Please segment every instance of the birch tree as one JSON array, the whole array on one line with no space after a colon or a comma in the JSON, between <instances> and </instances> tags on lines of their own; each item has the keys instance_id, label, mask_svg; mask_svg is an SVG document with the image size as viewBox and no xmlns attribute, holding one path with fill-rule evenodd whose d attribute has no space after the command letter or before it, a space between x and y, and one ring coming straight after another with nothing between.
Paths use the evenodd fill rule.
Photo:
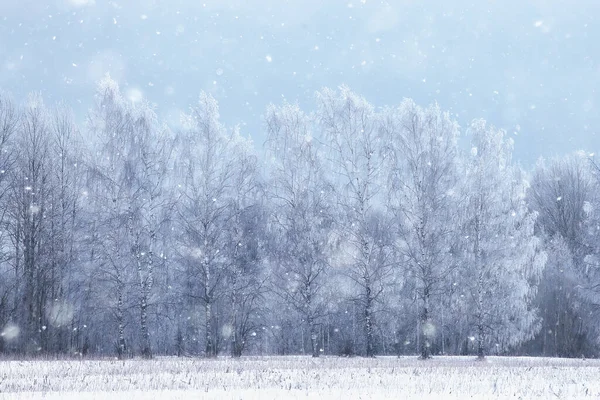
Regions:
<instances>
[{"instance_id":1,"label":"birch tree","mask_svg":"<svg viewBox=\"0 0 600 400\"><path fill-rule=\"evenodd\" d=\"M54 285L48 288L52 303L47 311L49 334L53 335L53 351L63 353L70 349L74 332L77 332L77 327L72 323L77 304L79 291L75 284L74 276L77 272L78 252L81 251L78 238L82 235L79 212L84 170L82 163L82 141L72 113L65 105L58 105L49 119L49 128L51 133L49 157L50 161L50 178L52 189L49 195L50 206L45 216L49 223L48 262Z\"/></svg>"},{"instance_id":2,"label":"birch tree","mask_svg":"<svg viewBox=\"0 0 600 400\"><path fill-rule=\"evenodd\" d=\"M96 125L92 125L97 131L102 150L96 170L101 181L103 191L110 194L114 206L108 211L107 220L116 224L112 226L119 235L111 238L112 254L105 253L106 258L113 264L112 272L117 290L117 317L119 328L119 354L123 353L123 292L128 282L137 294L135 302L139 315L138 321L140 344L140 354L145 358L152 358L152 353L149 322L149 307L153 306L152 298L156 268L162 257L159 247L163 225L168 218L172 202L165 189L172 141L166 128L160 126L155 113L147 102L143 101L136 104L127 103L121 96L117 84L106 77L99 94L100 102L96 110ZM128 266L132 269L128 272L122 270L123 266Z\"/></svg>"},{"instance_id":3,"label":"birch tree","mask_svg":"<svg viewBox=\"0 0 600 400\"><path fill-rule=\"evenodd\" d=\"M102 299L110 292L108 299L100 303L109 314L116 325L114 345L119 358L124 358L130 351L126 341L126 327L131 321L128 311L133 300L131 275L134 267L128 251L123 244L128 243L128 221L133 182L127 161L133 125L125 100L121 94L117 83L107 77L99 83L96 96L96 103L88 119L88 127L97 147L97 151L89 162L90 178L88 185L93 199L94 213L96 217L94 229L98 231L94 243L97 249L96 260L100 284L94 287L98 299Z\"/></svg>"},{"instance_id":4,"label":"birch tree","mask_svg":"<svg viewBox=\"0 0 600 400\"><path fill-rule=\"evenodd\" d=\"M540 328L540 320L533 302L538 282L546 261L545 253L541 252L541 242L534 234L534 225L537 214L528 209L525 197L527 185L518 168L512 165L512 140L502 131L486 125L484 120L476 120L469 127L472 148L466 164L466 180L463 212L464 218L462 235L466 246L463 267L467 295L468 308L471 312L475 331L478 358L483 359L494 341L506 351L506 346L514 346L532 338Z\"/></svg>"},{"instance_id":5,"label":"birch tree","mask_svg":"<svg viewBox=\"0 0 600 400\"><path fill-rule=\"evenodd\" d=\"M236 212L232 204L233 187L236 183L236 174L244 168L236 154L237 134L228 135L219 121L218 104L213 97L203 92L200 96L199 102L191 110L191 114L185 117L186 128L181 137L181 182L178 218L182 262L188 286L185 293L192 301L191 313L195 309L194 305L199 302L204 309L204 356L213 357L217 355L219 338L217 320L221 315L215 312L216 305L226 294L224 283L231 261L229 254L228 230L232 228ZM203 320L197 315L191 315L188 321L193 324Z\"/></svg>"},{"instance_id":6,"label":"birch tree","mask_svg":"<svg viewBox=\"0 0 600 400\"><path fill-rule=\"evenodd\" d=\"M341 240L341 260L348 265L346 274L358 289L355 298L361 309L363 335L365 344L364 354L369 357L374 356L374 327L377 304L384 292L391 270L392 263L390 245L380 233L388 231L382 209L382 171L384 164L378 117L373 108L365 99L353 93L346 87L341 87L338 92L326 89L317 94L318 104L317 116L327 144L336 187L336 202L341 208L341 221L338 227Z\"/></svg>"},{"instance_id":7,"label":"birch tree","mask_svg":"<svg viewBox=\"0 0 600 400\"><path fill-rule=\"evenodd\" d=\"M229 307L228 322L221 329L222 336L229 341L231 355L239 358L247 348L252 338L252 334L259 330L265 318L264 313L264 301L267 288L264 267L264 261L266 250L264 246L266 226L266 217L264 208L260 203L251 201L256 200L253 196L248 199L237 197L238 201L234 202L235 212L229 232L229 244L230 264L228 268L226 279L227 287L226 296ZM238 180L237 188L244 188L244 184Z\"/></svg>"},{"instance_id":8,"label":"birch tree","mask_svg":"<svg viewBox=\"0 0 600 400\"><path fill-rule=\"evenodd\" d=\"M0 202L3 210L0 214L0 225L1 229L0 240L3 249L0 253L0 326L5 327L17 323L19 315L17 310L19 303L17 299L19 285L21 278L20 272L17 268L18 264L12 261L12 248L16 249L14 237L11 233L13 225L12 214L9 208L12 206L11 200L13 197L12 186L15 173L12 169L16 167L16 151L15 141L20 119L19 110L8 95L0 93ZM0 345L0 351L5 349L6 340L1 340Z\"/></svg>"},{"instance_id":9,"label":"birch tree","mask_svg":"<svg viewBox=\"0 0 600 400\"><path fill-rule=\"evenodd\" d=\"M267 111L267 139L271 168L268 192L272 201L272 218L271 225L276 243L272 253L275 257L274 286L279 296L301 315L302 320L308 329L312 357L319 357L320 347L318 341L319 326L322 322L326 308L324 291L329 267L329 253L331 242L333 223L331 208L332 188L325 177L320 146L312 137L309 118L295 106L285 104L279 107L271 105Z\"/></svg>"},{"instance_id":10,"label":"birch tree","mask_svg":"<svg viewBox=\"0 0 600 400\"><path fill-rule=\"evenodd\" d=\"M159 247L163 242L161 235L165 234L163 226L171 218L172 200L165 186L168 178L168 168L172 150L172 140L168 131L165 127L159 125L156 115L147 103L142 103L134 109L133 147L129 156L129 167L133 170L130 179L135 181L134 191L129 206L128 226L131 248L136 264L139 295L140 331L142 340L141 349L142 355L147 358L152 357L148 316L148 308L151 304L157 266L159 266L164 253Z\"/></svg>"},{"instance_id":11,"label":"birch tree","mask_svg":"<svg viewBox=\"0 0 600 400\"><path fill-rule=\"evenodd\" d=\"M436 331L436 325L432 318L433 298L442 294L446 287L444 283L456 264L452 251L452 238L457 232L455 219L457 194L455 190L457 179L457 149L458 125L436 105L423 109L410 100L404 100L399 107L386 110L382 130L389 148L388 202L390 211L394 216L400 240L397 246L416 285L415 289L419 303L420 313L420 356L424 359L431 358L431 348Z\"/></svg>"},{"instance_id":12,"label":"birch tree","mask_svg":"<svg viewBox=\"0 0 600 400\"><path fill-rule=\"evenodd\" d=\"M29 353L47 350L47 317L45 313L49 297L48 289L53 286L48 260L48 225L45 217L49 207L50 179L49 151L50 145L50 132L48 112L39 94L31 94L18 126L19 139L17 144L20 157L12 170L13 182L10 201L11 223L9 227L14 248L13 260L19 286L16 308L23 339L21 349Z\"/></svg>"},{"instance_id":13,"label":"birch tree","mask_svg":"<svg viewBox=\"0 0 600 400\"><path fill-rule=\"evenodd\" d=\"M594 227L594 206L596 197L593 177L587 156L580 154L573 154L559 159L541 160L536 165L528 192L528 200L531 207L538 213L537 228L544 241L548 256L548 266L544 271L540 284L537 303L543 318L540 334L541 350L544 354L563 356L580 356L588 346L593 346L594 325L587 325L587 317L590 312L588 300L582 299L581 285L584 281L584 273L588 264L594 258L585 259L594 252L588 239Z\"/></svg>"}]
</instances>

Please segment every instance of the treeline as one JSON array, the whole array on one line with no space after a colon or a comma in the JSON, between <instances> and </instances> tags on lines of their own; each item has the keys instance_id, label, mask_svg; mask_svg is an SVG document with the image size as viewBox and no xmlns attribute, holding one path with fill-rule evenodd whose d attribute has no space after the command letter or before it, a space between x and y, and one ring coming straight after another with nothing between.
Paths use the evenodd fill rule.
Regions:
<instances>
[{"instance_id":1,"label":"treeline","mask_svg":"<svg viewBox=\"0 0 600 400\"><path fill-rule=\"evenodd\" d=\"M4 94L0 98L0 353L14 355L107 355L120 357L166 355L214 357L219 354L337 354L341 355L418 354L425 359L436 354L524 354L555 356L592 356L597 353L600 208L598 170L592 158L582 153L539 164L528 174L511 160L513 143L506 133L478 119L462 130L471 144L467 150L458 145L459 125L436 105L422 108L410 100L379 110L345 87L317 92L317 109L309 114L292 104L269 105L264 118L266 141L259 156L251 141L220 123L217 101L205 92L182 118L182 128L175 132L159 121L150 103L126 101L115 82L108 78L100 82L85 126L78 127L67 106L46 107L38 94L19 107Z\"/></svg>"}]
</instances>

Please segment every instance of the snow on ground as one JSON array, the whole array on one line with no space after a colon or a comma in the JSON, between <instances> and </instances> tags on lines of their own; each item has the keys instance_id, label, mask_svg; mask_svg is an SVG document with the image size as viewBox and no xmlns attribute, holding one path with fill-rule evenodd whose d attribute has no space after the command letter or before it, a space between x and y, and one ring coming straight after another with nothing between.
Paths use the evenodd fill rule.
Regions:
<instances>
[{"instance_id":1,"label":"snow on ground","mask_svg":"<svg viewBox=\"0 0 600 400\"><path fill-rule=\"evenodd\" d=\"M571 360L565 359L490 357L486 362L479 362L470 357L439 357L423 362L413 357L380 357L373 359L325 357L314 359L307 357L245 357L238 360L223 358L212 360L188 358L157 358L153 360L70 360L48 361L0 361L0 398L21 399L43 398L48 399L232 399L387 399L392 398L415 399L479 399L518 398L595 399L600 398L600 360Z\"/></svg>"}]
</instances>

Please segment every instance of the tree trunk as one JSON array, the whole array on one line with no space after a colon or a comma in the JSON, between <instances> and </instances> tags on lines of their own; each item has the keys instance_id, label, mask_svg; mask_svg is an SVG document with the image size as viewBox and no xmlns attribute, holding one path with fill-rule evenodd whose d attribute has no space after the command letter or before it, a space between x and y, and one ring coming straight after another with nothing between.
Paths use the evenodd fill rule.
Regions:
<instances>
[{"instance_id":1,"label":"tree trunk","mask_svg":"<svg viewBox=\"0 0 600 400\"><path fill-rule=\"evenodd\" d=\"M479 278L477 292L478 290L478 300L477 323L477 359L481 360L485 359L484 343L485 339L484 323L483 308L483 284Z\"/></svg>"},{"instance_id":2,"label":"tree trunk","mask_svg":"<svg viewBox=\"0 0 600 400\"><path fill-rule=\"evenodd\" d=\"M431 358L431 337L433 333L432 330L432 325L430 320L429 307L430 295L429 290L426 286L423 290L423 306L421 314L421 329L420 358L424 360Z\"/></svg>"},{"instance_id":3,"label":"tree trunk","mask_svg":"<svg viewBox=\"0 0 600 400\"><path fill-rule=\"evenodd\" d=\"M147 267L148 271L148 275L144 277L143 264L140 254L136 254L138 265L138 274L140 281L140 322L141 344L141 354L144 359L152 359L152 351L150 341L150 337L148 325L148 313L147 313L149 293L152 284L153 262L152 258L153 254L150 249L148 256L149 258Z\"/></svg>"},{"instance_id":4,"label":"tree trunk","mask_svg":"<svg viewBox=\"0 0 600 400\"><path fill-rule=\"evenodd\" d=\"M320 353L319 350L317 329L317 325L314 320L314 317L311 315L307 317L310 332L311 348L312 357L319 357Z\"/></svg>"},{"instance_id":5,"label":"tree trunk","mask_svg":"<svg viewBox=\"0 0 600 400\"><path fill-rule=\"evenodd\" d=\"M364 313L364 322L366 345L366 357L374 357L373 334L372 308L373 307L372 290L369 282L367 280L366 285L366 293Z\"/></svg>"},{"instance_id":6,"label":"tree trunk","mask_svg":"<svg viewBox=\"0 0 600 400\"><path fill-rule=\"evenodd\" d=\"M232 316L230 325L231 333L231 353L232 357L237 358L241 357L243 348L243 339L241 333L238 336L237 316L238 318L238 305L237 298L238 294L235 280L233 283L232 298Z\"/></svg>"},{"instance_id":7,"label":"tree trunk","mask_svg":"<svg viewBox=\"0 0 600 400\"><path fill-rule=\"evenodd\" d=\"M117 291L117 305L116 316L118 327L117 352L119 360L125 359L126 346L125 342L124 329L123 303L123 290L121 282L118 282Z\"/></svg>"},{"instance_id":8,"label":"tree trunk","mask_svg":"<svg viewBox=\"0 0 600 400\"><path fill-rule=\"evenodd\" d=\"M484 328L483 326L480 322L478 325L477 352L477 357L480 361L485 359L484 344Z\"/></svg>"},{"instance_id":9,"label":"tree trunk","mask_svg":"<svg viewBox=\"0 0 600 400\"><path fill-rule=\"evenodd\" d=\"M147 320L147 294L146 285L142 285L142 296L140 300L140 324L142 340L141 353L142 357L146 359L152 359L152 353L150 343L149 332Z\"/></svg>"},{"instance_id":10,"label":"tree trunk","mask_svg":"<svg viewBox=\"0 0 600 400\"><path fill-rule=\"evenodd\" d=\"M477 358L482 361L485 358L484 345L484 315L483 292L484 283L482 273L483 275L482 256L480 246L480 220L479 216L476 216L475 223L475 241L474 246L475 260L475 264L479 274L477 282L477 316L476 314L477 322ZM482 203L479 204L479 211L482 207Z\"/></svg>"},{"instance_id":11,"label":"tree trunk","mask_svg":"<svg viewBox=\"0 0 600 400\"><path fill-rule=\"evenodd\" d=\"M215 357L216 355L215 347L212 332L213 328L212 323L212 299L208 298L205 304L205 356L210 358L211 357Z\"/></svg>"}]
</instances>

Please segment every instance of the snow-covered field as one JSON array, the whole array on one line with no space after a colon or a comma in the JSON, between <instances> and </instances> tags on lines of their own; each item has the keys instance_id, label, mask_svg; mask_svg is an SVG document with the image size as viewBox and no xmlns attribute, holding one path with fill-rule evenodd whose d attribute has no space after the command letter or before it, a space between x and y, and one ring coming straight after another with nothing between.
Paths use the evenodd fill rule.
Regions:
<instances>
[{"instance_id":1,"label":"snow-covered field","mask_svg":"<svg viewBox=\"0 0 600 400\"><path fill-rule=\"evenodd\" d=\"M537 398L550 399L600 399L600 360L571 360L544 358L525 358L491 357L486 362L477 362L471 357L438 357L424 362L412 357L379 357L374 359L325 357L317 359L306 357L247 357L239 360L224 358L213 360L170 358L158 358L150 361L140 360L115 361L111 360L23 361L0 361L0 398L21 399L41 398L52 399L256 399L293 399L297 398L342 399L492 399L496 398L525 399Z\"/></svg>"}]
</instances>

